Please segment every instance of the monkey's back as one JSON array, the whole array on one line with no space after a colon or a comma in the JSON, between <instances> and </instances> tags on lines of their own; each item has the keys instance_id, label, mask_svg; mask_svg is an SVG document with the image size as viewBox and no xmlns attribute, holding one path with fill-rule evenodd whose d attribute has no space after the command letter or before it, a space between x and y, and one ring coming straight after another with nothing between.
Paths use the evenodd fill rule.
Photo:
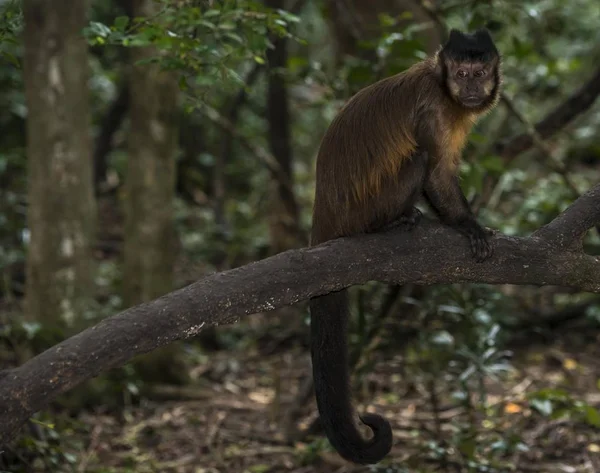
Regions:
<instances>
[{"instance_id":1,"label":"monkey's back","mask_svg":"<svg viewBox=\"0 0 600 473\"><path fill-rule=\"evenodd\" d=\"M417 148L415 128L419 114L428 106L428 102L440 97L441 91L432 69L432 63L427 60L414 65L406 72L384 79L365 88L352 97L333 120L322 140L317 159L317 174L311 245L342 236L364 232L373 219L386 219L397 204L393 199L396 186L403 184L400 177L404 167Z\"/></svg>"}]
</instances>

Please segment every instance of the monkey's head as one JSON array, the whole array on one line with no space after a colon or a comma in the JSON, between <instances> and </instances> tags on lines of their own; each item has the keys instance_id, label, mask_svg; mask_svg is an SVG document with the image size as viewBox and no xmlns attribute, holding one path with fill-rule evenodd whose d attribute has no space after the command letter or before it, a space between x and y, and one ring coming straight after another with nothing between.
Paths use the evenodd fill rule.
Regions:
<instances>
[{"instance_id":1,"label":"monkey's head","mask_svg":"<svg viewBox=\"0 0 600 473\"><path fill-rule=\"evenodd\" d=\"M460 105L474 111L484 111L495 105L498 99L501 81L500 66L500 56L488 31L484 29L479 30L472 34L466 34L454 29L450 33L448 41L438 53L437 62L438 70L450 96Z\"/></svg>"}]
</instances>

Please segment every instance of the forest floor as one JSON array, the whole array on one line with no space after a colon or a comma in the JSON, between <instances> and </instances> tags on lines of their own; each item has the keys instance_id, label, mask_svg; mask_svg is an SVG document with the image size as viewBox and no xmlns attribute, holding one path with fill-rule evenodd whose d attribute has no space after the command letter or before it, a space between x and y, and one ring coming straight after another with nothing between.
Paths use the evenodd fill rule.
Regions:
<instances>
[{"instance_id":1,"label":"forest floor","mask_svg":"<svg viewBox=\"0 0 600 473\"><path fill-rule=\"evenodd\" d=\"M460 406L447 395L449 388L439 381L433 398L426 382L415 382L409 390L398 373L403 360L398 357L380 361L365 383L370 392L354 391L357 399L370 399L369 409L385 415L393 425L395 440L393 451L378 468L358 467L342 461L318 435L291 444L283 441L281 420L293 407L299 388L309 374L309 360L305 348L291 348L266 356L248 349L237 352L215 352L193 374L196 379L194 387L155 387L153 401L146 401L140 406L128 408L125 416L82 414L78 420L86 427L74 472L281 473L435 472L496 472L505 471L559 473L600 473L600 431L598 413L600 409L600 334L579 333L574 329L564 331L550 342L532 344L531 340L514 347L513 365L516 370L502 380L486 383L486 411ZM306 428L316 416L312 395L307 402L301 401L299 425ZM357 407L362 411L366 406L357 402ZM473 399L473 406L481 402Z\"/></svg>"}]
</instances>

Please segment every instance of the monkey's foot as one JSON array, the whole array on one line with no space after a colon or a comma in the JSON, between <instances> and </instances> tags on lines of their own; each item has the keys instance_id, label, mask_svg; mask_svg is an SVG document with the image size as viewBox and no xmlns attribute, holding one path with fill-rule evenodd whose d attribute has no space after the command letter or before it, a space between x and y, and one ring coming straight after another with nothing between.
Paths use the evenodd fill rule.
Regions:
<instances>
[{"instance_id":1,"label":"monkey's foot","mask_svg":"<svg viewBox=\"0 0 600 473\"><path fill-rule=\"evenodd\" d=\"M409 211L402 215L399 219L399 224L403 226L410 231L414 229L414 228L421 220L423 215L421 211L416 207L412 207Z\"/></svg>"},{"instance_id":2,"label":"monkey's foot","mask_svg":"<svg viewBox=\"0 0 600 473\"><path fill-rule=\"evenodd\" d=\"M403 230L412 231L422 218L422 213L417 207L413 207L407 211L395 220L383 226L382 231L386 231L395 228L401 227Z\"/></svg>"}]
</instances>

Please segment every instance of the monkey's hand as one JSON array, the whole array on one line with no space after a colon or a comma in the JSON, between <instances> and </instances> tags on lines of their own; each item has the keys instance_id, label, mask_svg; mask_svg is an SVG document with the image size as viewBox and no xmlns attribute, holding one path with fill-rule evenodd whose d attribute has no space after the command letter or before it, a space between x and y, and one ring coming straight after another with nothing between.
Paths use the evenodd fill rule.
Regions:
<instances>
[{"instance_id":1,"label":"monkey's hand","mask_svg":"<svg viewBox=\"0 0 600 473\"><path fill-rule=\"evenodd\" d=\"M470 220L464 221L454 227L469 238L472 254L477 262L482 262L492 256L493 252L493 248L489 240L491 234L494 232L485 228L478 224L474 219Z\"/></svg>"}]
</instances>

